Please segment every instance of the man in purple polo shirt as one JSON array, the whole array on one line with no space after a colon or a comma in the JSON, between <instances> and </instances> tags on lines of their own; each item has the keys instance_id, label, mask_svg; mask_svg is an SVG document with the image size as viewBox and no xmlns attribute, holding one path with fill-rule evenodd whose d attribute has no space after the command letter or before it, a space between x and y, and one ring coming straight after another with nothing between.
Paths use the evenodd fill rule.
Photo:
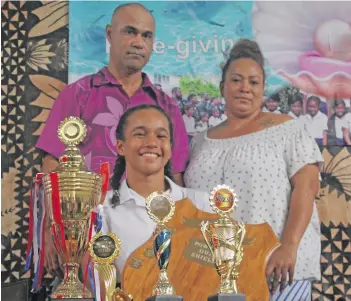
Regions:
<instances>
[{"instance_id":1,"label":"man in purple polo shirt","mask_svg":"<svg viewBox=\"0 0 351 301\"><path fill-rule=\"evenodd\" d=\"M120 117L126 109L142 104L156 104L162 107L170 116L174 125L174 142L172 156L172 163L175 180L178 184L183 185L182 176L188 157L189 150L187 140L187 135L183 119L177 106L165 93L154 87L146 74L142 73L142 69L149 60L154 42L155 20L149 11L140 4L129 4L118 7L115 11L112 18L112 25L106 25L106 35L111 46L109 65L100 70L97 74L87 76L70 85L63 90L55 102L43 132L35 146L48 154L43 159L42 172L48 172L54 169L58 164L57 159L64 151L64 146L57 137L57 129L60 122L68 116L77 116L84 120L88 129L87 137L79 148L86 158L86 165L97 173L101 162L109 162L112 171L117 155L115 147L116 143L115 132Z\"/></svg>"},{"instance_id":2,"label":"man in purple polo shirt","mask_svg":"<svg viewBox=\"0 0 351 301\"><path fill-rule=\"evenodd\" d=\"M84 120L88 129L87 137L79 147L86 158L87 166L95 172L99 171L100 162L110 162L111 171L114 166L117 154L115 147L115 131L120 117L127 108L143 104L159 104L170 116L174 125L174 141L172 155L172 161L174 177L178 184L183 185L182 174L187 162L189 151L187 135L183 119L177 106L168 96L161 91L154 88L146 74L142 73L142 69L148 62L151 54L154 40L155 20L149 11L140 4L131 3L117 7L112 16L112 24L106 26L106 35L111 46L109 65L97 73L83 78L65 88L56 100L50 114L43 132L35 146L47 153L43 159L42 172L46 173L52 171L58 164L57 158L64 152L64 146L57 137L57 129L60 122L68 116L77 116ZM55 249L52 242L48 240L45 257L45 268L56 275L59 270L59 264Z\"/></svg>"}]
</instances>

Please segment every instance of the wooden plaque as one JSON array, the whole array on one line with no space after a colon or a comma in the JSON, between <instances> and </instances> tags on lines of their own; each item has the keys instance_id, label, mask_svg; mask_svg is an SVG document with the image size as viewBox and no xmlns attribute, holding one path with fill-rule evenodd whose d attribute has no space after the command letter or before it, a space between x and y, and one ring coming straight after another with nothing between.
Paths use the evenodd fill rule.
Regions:
<instances>
[{"instance_id":1,"label":"wooden plaque","mask_svg":"<svg viewBox=\"0 0 351 301\"><path fill-rule=\"evenodd\" d=\"M171 254L168 270L169 279L175 288L176 294L184 297L184 301L190 301L207 300L208 296L215 294L219 287L220 279L212 262L211 254L204 240L200 230L200 223L204 220L214 220L219 218L217 214L206 213L197 209L187 198L176 203L176 210L172 219L167 225L173 229ZM239 292L245 294L247 301L268 301L270 296L265 275L266 259L275 247L279 246L279 241L269 225L265 223L256 225L246 225L247 234L244 243L244 256L240 268L240 275L237 282ZM132 295L135 301L144 301L151 296L152 288L158 279L159 270L153 252L153 236L147 242L134 251L127 261L122 274L122 287Z\"/></svg>"}]
</instances>

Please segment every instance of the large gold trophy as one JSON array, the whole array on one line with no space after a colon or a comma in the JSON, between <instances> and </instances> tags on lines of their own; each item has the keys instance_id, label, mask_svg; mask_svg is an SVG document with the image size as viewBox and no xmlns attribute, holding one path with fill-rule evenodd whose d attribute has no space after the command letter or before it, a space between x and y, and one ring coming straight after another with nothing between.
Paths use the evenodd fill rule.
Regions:
<instances>
[{"instance_id":1,"label":"large gold trophy","mask_svg":"<svg viewBox=\"0 0 351 301\"><path fill-rule=\"evenodd\" d=\"M219 291L216 295L209 296L208 301L231 300L240 301L245 300L245 296L238 293L236 282L239 275L239 266L243 258L243 242L246 231L244 223L238 223L232 220L229 215L237 206L237 201L235 191L228 186L224 185L218 185L212 190L210 198L210 203L213 210L220 215L219 219L213 222L202 222L201 226L201 230L208 247L212 254L212 259L215 263L216 269L221 279Z\"/></svg>"},{"instance_id":2,"label":"large gold trophy","mask_svg":"<svg viewBox=\"0 0 351 301\"><path fill-rule=\"evenodd\" d=\"M83 284L78 280L78 269L82 258L88 249L89 243L89 230L92 226L93 211L99 202L102 184L102 177L86 168L84 164L84 158L77 147L78 144L82 142L86 135L86 126L83 121L75 117L68 117L60 123L58 130L58 135L61 141L66 145L66 149L59 159L59 166L52 172L43 176L43 181L45 197L45 207L49 225L51 229L55 246L61 259L64 264L64 270L65 276L62 282L51 296L51 299L82 299L93 300L92 293L86 289L83 288Z\"/></svg>"}]
</instances>

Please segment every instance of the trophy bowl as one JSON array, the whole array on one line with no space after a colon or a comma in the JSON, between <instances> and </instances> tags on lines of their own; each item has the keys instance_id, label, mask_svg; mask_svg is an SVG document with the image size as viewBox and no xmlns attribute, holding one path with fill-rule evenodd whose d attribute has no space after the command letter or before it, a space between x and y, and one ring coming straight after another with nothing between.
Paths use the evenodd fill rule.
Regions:
<instances>
[{"instance_id":1,"label":"trophy bowl","mask_svg":"<svg viewBox=\"0 0 351 301\"><path fill-rule=\"evenodd\" d=\"M76 145L83 141L86 134L86 128L84 123L80 119L73 117L69 117L62 121L58 130L59 137L66 146L65 151L59 160L59 166L52 172L43 176L43 181L45 200L44 204L47 217L47 222L51 229L53 240L59 256L64 266L64 279L55 291L51 294L51 299L77 298L92 298L92 293L87 290L83 290L83 285L78 278L78 271L81 261L89 246L89 237L91 234L90 228L94 222L93 218L93 211L99 203L102 185L102 176L84 168L84 159Z\"/></svg>"}]
</instances>

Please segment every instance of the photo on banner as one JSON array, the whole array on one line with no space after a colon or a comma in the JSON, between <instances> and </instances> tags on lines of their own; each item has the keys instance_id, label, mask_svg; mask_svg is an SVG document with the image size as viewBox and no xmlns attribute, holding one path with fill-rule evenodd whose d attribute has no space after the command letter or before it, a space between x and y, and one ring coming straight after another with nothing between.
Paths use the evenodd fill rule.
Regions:
<instances>
[{"instance_id":1,"label":"photo on banner","mask_svg":"<svg viewBox=\"0 0 351 301\"><path fill-rule=\"evenodd\" d=\"M316 2L218 1L214 2L200 1L143 1L142 3L153 15L156 21L156 35L151 59L144 69L156 88L161 89L171 97L179 106L186 126L190 141L193 136L224 121L226 117L225 104L219 90L221 70L229 56L231 47L241 38L249 38L257 41L265 58L266 85L262 111L288 115L299 120L319 145L351 145L351 113L350 109L351 89L351 30L349 12L350 4L346 2L325 2L323 6ZM69 5L70 13L69 60L69 83L73 82L84 76L97 72L109 62L109 46L105 34L105 26L110 23L112 14L117 5L129 3L125 1L88 2L70 1Z\"/></svg>"}]
</instances>

